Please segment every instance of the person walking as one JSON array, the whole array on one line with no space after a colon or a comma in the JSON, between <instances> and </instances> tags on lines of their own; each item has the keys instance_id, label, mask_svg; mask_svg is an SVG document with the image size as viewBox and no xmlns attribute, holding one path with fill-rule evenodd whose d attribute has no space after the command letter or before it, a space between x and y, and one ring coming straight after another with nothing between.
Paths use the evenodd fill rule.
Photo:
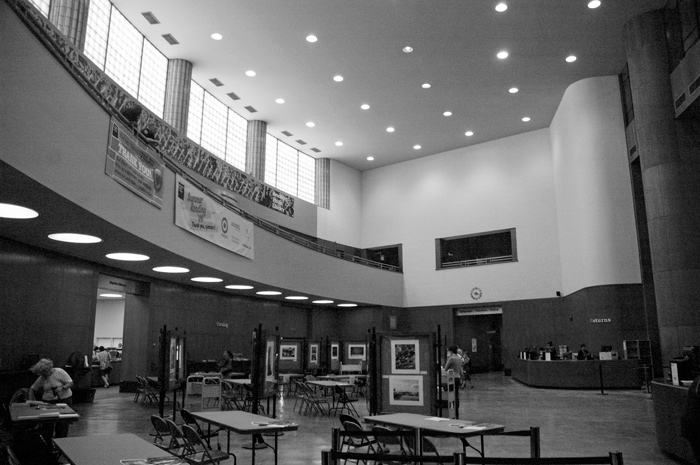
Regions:
<instances>
[{"instance_id":1,"label":"person walking","mask_svg":"<svg viewBox=\"0 0 700 465\"><path fill-rule=\"evenodd\" d=\"M100 346L97 355L97 359L100 365L100 374L105 388L109 388L109 374L112 370L111 357L109 353L104 346Z\"/></svg>"}]
</instances>

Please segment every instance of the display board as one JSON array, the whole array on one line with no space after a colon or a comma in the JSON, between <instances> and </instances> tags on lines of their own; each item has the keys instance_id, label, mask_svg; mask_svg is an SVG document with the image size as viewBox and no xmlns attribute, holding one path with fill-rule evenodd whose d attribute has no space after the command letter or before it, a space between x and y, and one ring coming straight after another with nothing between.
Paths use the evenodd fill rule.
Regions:
<instances>
[{"instance_id":1,"label":"display board","mask_svg":"<svg viewBox=\"0 0 700 465\"><path fill-rule=\"evenodd\" d=\"M305 364L306 338L292 338L280 337L279 356L279 373L303 373Z\"/></svg>"},{"instance_id":2,"label":"display board","mask_svg":"<svg viewBox=\"0 0 700 465\"><path fill-rule=\"evenodd\" d=\"M401 412L431 415L436 415L436 389L434 371L434 342L435 336L431 333L409 333L397 334L393 333L389 335L379 335L377 352L379 372L377 377L378 387L377 391L379 412Z\"/></svg>"}]
</instances>

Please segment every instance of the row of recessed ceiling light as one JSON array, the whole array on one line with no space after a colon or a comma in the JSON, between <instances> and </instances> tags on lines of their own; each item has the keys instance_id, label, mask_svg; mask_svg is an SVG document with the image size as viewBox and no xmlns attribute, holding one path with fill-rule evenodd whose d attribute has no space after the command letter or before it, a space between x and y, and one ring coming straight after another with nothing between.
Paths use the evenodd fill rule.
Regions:
<instances>
[{"instance_id":1,"label":"row of recessed ceiling light","mask_svg":"<svg viewBox=\"0 0 700 465\"><path fill-rule=\"evenodd\" d=\"M506 2L500 2L495 6L495 10L500 13L504 12L509 8ZM589 9L595 9L602 5L600 0L592 0L588 2ZM497 58L504 60L509 57L509 51L502 50L496 54ZM318 40L318 36L311 34L306 37L307 42L315 44ZM566 62L571 63L575 62L578 58L574 55L570 55L565 58ZM223 36L219 33L214 33L210 37L215 40L222 40ZM410 46L406 46L401 49L405 53L411 53L415 50ZM336 75L332 79L337 82L342 82L345 78L341 75ZM256 71L249 70L244 73L250 77L256 76ZM364 103L359 107L363 110L369 110L371 105ZM429 89L433 86L429 83L424 83L420 86L424 89ZM516 87L509 88L509 93L514 94L520 90ZM310 128L316 127L314 121L309 121L305 125ZM525 116L520 119L526 123L532 120L530 116ZM465 131L465 136L472 137L475 133L471 130ZM285 104L284 98L278 98L274 101L279 104ZM452 111L446 111L442 114L447 117L452 116ZM385 130L391 133L395 132L395 128L391 126ZM342 141L336 141L335 145L339 147L344 145ZM417 144L412 147L416 150L422 149L421 145ZM367 161L373 161L374 157L368 156Z\"/></svg>"},{"instance_id":2,"label":"row of recessed ceiling light","mask_svg":"<svg viewBox=\"0 0 700 465\"><path fill-rule=\"evenodd\" d=\"M0 218L13 219L31 219L39 217L39 213L34 210L14 204L0 203ZM56 241L79 244L90 244L102 242L101 238L89 235L76 233L56 233L48 235L49 238ZM151 258L146 255L134 253L119 252L107 254L106 257L110 259L122 261L145 261ZM161 266L152 268L155 272L177 274L190 272L187 268L175 266ZM203 283L216 283L223 282L223 279L214 277L192 277L191 281ZM255 286L245 285L226 285L225 288L235 290L252 290ZM257 295L266 296L275 296L283 294L279 291L266 290L256 292ZM295 295L288 295L284 299L301 301L310 299L305 296ZM323 299L311 301L312 303L319 304L333 304L334 300ZM358 304L350 303L339 303L337 307L356 307Z\"/></svg>"}]
</instances>

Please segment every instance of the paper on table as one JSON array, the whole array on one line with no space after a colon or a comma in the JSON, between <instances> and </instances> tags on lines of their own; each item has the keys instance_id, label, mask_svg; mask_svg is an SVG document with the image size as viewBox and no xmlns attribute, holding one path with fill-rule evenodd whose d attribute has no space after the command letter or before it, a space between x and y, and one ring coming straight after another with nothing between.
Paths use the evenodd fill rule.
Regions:
<instances>
[{"instance_id":1,"label":"paper on table","mask_svg":"<svg viewBox=\"0 0 700 465\"><path fill-rule=\"evenodd\" d=\"M448 421L450 420L446 418L436 417L429 417L424 419L427 421L435 421L437 422Z\"/></svg>"},{"instance_id":2,"label":"paper on table","mask_svg":"<svg viewBox=\"0 0 700 465\"><path fill-rule=\"evenodd\" d=\"M282 427L286 426L291 425L291 423L287 421L277 421L271 420L273 421L265 422L256 421L250 422L254 425L259 426L278 427Z\"/></svg>"}]
</instances>

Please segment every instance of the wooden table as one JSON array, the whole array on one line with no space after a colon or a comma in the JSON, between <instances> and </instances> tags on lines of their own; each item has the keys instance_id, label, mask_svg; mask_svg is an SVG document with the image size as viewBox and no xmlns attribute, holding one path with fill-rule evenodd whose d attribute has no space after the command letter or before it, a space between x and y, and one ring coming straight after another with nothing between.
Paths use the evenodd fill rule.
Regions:
<instances>
[{"instance_id":1,"label":"wooden table","mask_svg":"<svg viewBox=\"0 0 700 465\"><path fill-rule=\"evenodd\" d=\"M56 446L69 461L72 465L121 465L121 460L144 459L162 457L176 457L151 443L132 434L111 434L109 435L99 435L53 439Z\"/></svg>"},{"instance_id":2,"label":"wooden table","mask_svg":"<svg viewBox=\"0 0 700 465\"><path fill-rule=\"evenodd\" d=\"M76 411L64 404L51 404L34 401L23 403L13 403L9 405L10 414L12 423L25 424L32 423L37 424L63 422L70 423L77 421L80 417Z\"/></svg>"},{"instance_id":3,"label":"wooden table","mask_svg":"<svg viewBox=\"0 0 700 465\"><path fill-rule=\"evenodd\" d=\"M241 411L223 411L219 412L192 412L192 416L199 420L208 424L210 432L212 425L227 431L227 452L230 456L230 435L231 431L240 434L253 436L252 459L252 464L255 465L255 459L256 443L270 448L274 451L275 463L277 465L278 433L286 431L294 431L298 430L299 425L291 422L276 420L272 418ZM274 434L274 446L267 444L262 438L263 433Z\"/></svg>"},{"instance_id":4,"label":"wooden table","mask_svg":"<svg viewBox=\"0 0 700 465\"><path fill-rule=\"evenodd\" d=\"M441 435L459 438L462 443L465 453L467 447L474 449L483 457L484 453L484 435L499 433L505 430L505 426L495 424L443 418L407 413L396 413L363 417L365 422L387 426L416 430L416 443L419 456L422 452L422 436L426 433ZM468 438L480 436L481 450L468 443Z\"/></svg>"}]
</instances>

